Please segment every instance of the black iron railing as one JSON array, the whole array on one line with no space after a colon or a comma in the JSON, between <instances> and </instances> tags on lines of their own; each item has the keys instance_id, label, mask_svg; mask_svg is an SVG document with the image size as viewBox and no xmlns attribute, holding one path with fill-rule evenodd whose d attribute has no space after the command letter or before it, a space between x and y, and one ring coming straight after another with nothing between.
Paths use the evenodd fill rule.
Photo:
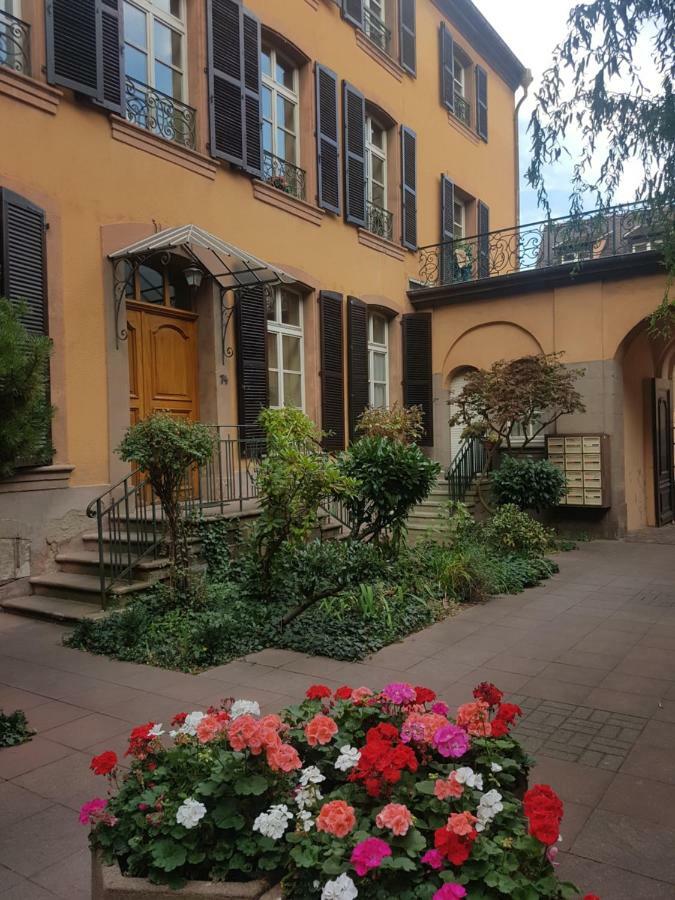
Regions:
<instances>
[{"instance_id":1,"label":"black iron railing","mask_svg":"<svg viewBox=\"0 0 675 900\"><path fill-rule=\"evenodd\" d=\"M390 53L391 43L391 31L381 19L367 8L364 7L363 14L363 19L364 23L363 30L372 43L388 54Z\"/></svg>"},{"instance_id":2,"label":"black iron railing","mask_svg":"<svg viewBox=\"0 0 675 900\"><path fill-rule=\"evenodd\" d=\"M4 11L0 10L0 64L22 74L31 75L30 34L30 25Z\"/></svg>"},{"instance_id":3,"label":"black iron railing","mask_svg":"<svg viewBox=\"0 0 675 900\"><path fill-rule=\"evenodd\" d=\"M483 440L478 438L469 438L462 443L447 473L450 500L462 502L465 498L469 487L473 484L477 477L485 472L488 461L488 451Z\"/></svg>"},{"instance_id":4,"label":"black iron railing","mask_svg":"<svg viewBox=\"0 0 675 900\"><path fill-rule=\"evenodd\" d=\"M457 91L454 91L454 114L456 118L463 122L466 126L471 127L471 108L470 104L464 96Z\"/></svg>"},{"instance_id":5,"label":"black iron railing","mask_svg":"<svg viewBox=\"0 0 675 900\"><path fill-rule=\"evenodd\" d=\"M306 172L301 168L265 150L263 156L263 180L278 189L301 200L305 200L306 192Z\"/></svg>"},{"instance_id":6,"label":"black iron railing","mask_svg":"<svg viewBox=\"0 0 675 900\"><path fill-rule=\"evenodd\" d=\"M393 213L368 201L366 209L366 229L372 233L388 240L393 240Z\"/></svg>"},{"instance_id":7,"label":"black iron railing","mask_svg":"<svg viewBox=\"0 0 675 900\"><path fill-rule=\"evenodd\" d=\"M127 120L161 137L191 149L196 149L196 110L178 100L126 75L125 82L125 99Z\"/></svg>"},{"instance_id":8,"label":"black iron railing","mask_svg":"<svg viewBox=\"0 0 675 900\"><path fill-rule=\"evenodd\" d=\"M562 217L466 237L420 248L419 279L426 287L473 281L527 270L566 265L583 266L585 261L645 252L658 249L668 228L673 228L673 214L663 207L645 202L617 206L606 210L596 210L582 215Z\"/></svg>"}]
</instances>

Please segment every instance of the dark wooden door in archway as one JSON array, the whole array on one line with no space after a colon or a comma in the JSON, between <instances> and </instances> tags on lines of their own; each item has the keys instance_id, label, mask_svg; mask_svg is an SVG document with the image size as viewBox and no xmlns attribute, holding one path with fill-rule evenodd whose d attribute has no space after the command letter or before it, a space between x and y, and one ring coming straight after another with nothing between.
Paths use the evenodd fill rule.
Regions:
<instances>
[{"instance_id":1,"label":"dark wooden door in archway","mask_svg":"<svg viewBox=\"0 0 675 900\"><path fill-rule=\"evenodd\" d=\"M653 434L656 523L659 527L673 522L674 514L673 455L673 421L671 381L664 379L652 379L652 412Z\"/></svg>"}]
</instances>

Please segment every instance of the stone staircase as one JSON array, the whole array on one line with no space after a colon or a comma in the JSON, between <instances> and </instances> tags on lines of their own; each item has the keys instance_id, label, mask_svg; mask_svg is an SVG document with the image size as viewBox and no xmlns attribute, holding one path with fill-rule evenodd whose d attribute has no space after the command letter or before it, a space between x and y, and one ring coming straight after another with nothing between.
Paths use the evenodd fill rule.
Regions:
<instances>
[{"instance_id":1,"label":"stone staircase","mask_svg":"<svg viewBox=\"0 0 675 900\"><path fill-rule=\"evenodd\" d=\"M438 528L440 519L444 513L450 500L448 483L446 479L440 476L426 499L415 507L409 516L407 524L408 532L408 541L413 544L424 537L434 537L434 531ZM484 511L478 495L478 483L476 479L467 490L463 502L474 517L482 520Z\"/></svg>"}]
</instances>

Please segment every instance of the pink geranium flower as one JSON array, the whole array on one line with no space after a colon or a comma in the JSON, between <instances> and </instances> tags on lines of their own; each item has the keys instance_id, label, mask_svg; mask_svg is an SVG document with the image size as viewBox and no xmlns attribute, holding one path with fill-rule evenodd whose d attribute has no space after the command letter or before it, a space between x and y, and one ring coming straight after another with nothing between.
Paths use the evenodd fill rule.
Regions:
<instances>
[{"instance_id":1,"label":"pink geranium flower","mask_svg":"<svg viewBox=\"0 0 675 900\"><path fill-rule=\"evenodd\" d=\"M408 831L412 823L413 819L412 815L409 810L404 804L390 803L385 806L376 817L376 823L379 828L388 829L398 836L404 836Z\"/></svg>"},{"instance_id":2,"label":"pink geranium flower","mask_svg":"<svg viewBox=\"0 0 675 900\"><path fill-rule=\"evenodd\" d=\"M468 750L470 746L470 741L466 732L461 728L450 723L441 728L434 734L432 743L436 748L441 756L446 757L458 758L464 755Z\"/></svg>"},{"instance_id":3,"label":"pink geranium flower","mask_svg":"<svg viewBox=\"0 0 675 900\"><path fill-rule=\"evenodd\" d=\"M416 692L414 687L408 683L392 683L385 686L382 693L385 698L392 703L398 705L403 705L416 702Z\"/></svg>"},{"instance_id":4,"label":"pink geranium flower","mask_svg":"<svg viewBox=\"0 0 675 900\"><path fill-rule=\"evenodd\" d=\"M455 883L449 883L442 886L433 896L432 900L458 900L458 898L463 898L467 896L467 891L462 885Z\"/></svg>"},{"instance_id":5,"label":"pink geranium flower","mask_svg":"<svg viewBox=\"0 0 675 900\"><path fill-rule=\"evenodd\" d=\"M437 849L429 849L421 858L421 862L436 870L443 868L444 862L442 855Z\"/></svg>"},{"instance_id":6,"label":"pink geranium flower","mask_svg":"<svg viewBox=\"0 0 675 900\"><path fill-rule=\"evenodd\" d=\"M351 862L357 874L362 877L366 875L370 870L377 868L381 865L383 859L392 855L391 849L387 843L379 838L375 837L370 837L357 844L351 854Z\"/></svg>"},{"instance_id":7,"label":"pink geranium flower","mask_svg":"<svg viewBox=\"0 0 675 900\"><path fill-rule=\"evenodd\" d=\"M105 810L107 806L107 800L100 798L95 798L82 805L79 815L80 824L87 825L93 824L100 819L101 815Z\"/></svg>"}]
</instances>

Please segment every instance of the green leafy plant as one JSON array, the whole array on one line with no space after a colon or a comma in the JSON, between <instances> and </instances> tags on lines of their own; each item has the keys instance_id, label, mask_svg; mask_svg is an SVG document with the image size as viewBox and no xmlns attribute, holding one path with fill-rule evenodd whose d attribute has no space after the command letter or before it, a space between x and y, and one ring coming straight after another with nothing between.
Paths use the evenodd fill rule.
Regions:
<instances>
[{"instance_id":1,"label":"green leafy plant","mask_svg":"<svg viewBox=\"0 0 675 900\"><path fill-rule=\"evenodd\" d=\"M357 420L356 430L362 437L382 437L400 441L404 443L416 443L422 436L424 432L424 413L421 407L416 405L408 407L400 406L396 403L389 407L368 407Z\"/></svg>"},{"instance_id":2,"label":"green leafy plant","mask_svg":"<svg viewBox=\"0 0 675 900\"><path fill-rule=\"evenodd\" d=\"M5 714L0 708L0 748L15 746L29 741L34 733L29 727L25 713L21 710L17 710L10 714Z\"/></svg>"},{"instance_id":3,"label":"green leafy plant","mask_svg":"<svg viewBox=\"0 0 675 900\"><path fill-rule=\"evenodd\" d=\"M483 532L484 540L500 552L507 554L512 553L519 553L535 556L542 556L547 552L553 541L553 535L551 530L546 528L526 513L521 511L514 504L505 504L498 509L484 527Z\"/></svg>"},{"instance_id":4,"label":"green leafy plant","mask_svg":"<svg viewBox=\"0 0 675 900\"><path fill-rule=\"evenodd\" d=\"M499 504L513 504L521 510L533 509L537 512L555 507L559 504L566 491L566 479L564 473L546 460L535 460L528 457L519 459L511 456L504 456L499 467L491 473L491 486Z\"/></svg>"},{"instance_id":5,"label":"green leafy plant","mask_svg":"<svg viewBox=\"0 0 675 900\"><path fill-rule=\"evenodd\" d=\"M52 346L49 338L28 333L21 321L25 307L0 298L0 478L10 477L22 465L44 463L51 458L53 451L50 434L50 425L54 410L49 402L47 385L49 361Z\"/></svg>"},{"instance_id":6,"label":"green leafy plant","mask_svg":"<svg viewBox=\"0 0 675 900\"><path fill-rule=\"evenodd\" d=\"M384 437L364 437L357 441L341 455L338 462L341 473L356 484L356 489L345 499L352 518L352 538L360 540L371 540L379 542L389 535L393 545L397 546L404 532L406 520L412 508L427 496L440 470L438 463L427 458L419 446Z\"/></svg>"},{"instance_id":7,"label":"green leafy plant","mask_svg":"<svg viewBox=\"0 0 675 900\"><path fill-rule=\"evenodd\" d=\"M153 492L159 499L166 522L168 551L172 570L172 580L178 579L182 587L186 586L189 557L187 535L184 526L181 508L181 492L193 474L193 469L206 463L213 452L215 443L212 431L207 426L165 413L157 413L129 427L117 451L122 460L134 463L147 477Z\"/></svg>"}]
</instances>

